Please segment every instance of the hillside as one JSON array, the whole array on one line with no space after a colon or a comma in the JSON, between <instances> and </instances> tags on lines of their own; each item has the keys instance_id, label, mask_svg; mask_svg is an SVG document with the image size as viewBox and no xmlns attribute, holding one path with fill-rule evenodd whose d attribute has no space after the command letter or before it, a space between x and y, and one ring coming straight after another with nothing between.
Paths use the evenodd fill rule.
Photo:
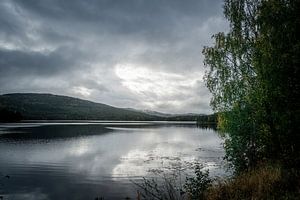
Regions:
<instances>
[{"instance_id":1,"label":"hillside","mask_svg":"<svg viewBox=\"0 0 300 200\"><path fill-rule=\"evenodd\" d=\"M0 110L8 110L16 113L20 113L25 120L95 120L163 120L163 118L132 110L118 108L99 103L95 103L90 101L64 96L54 95L50 94L28 93L16 93L10 94L0 95Z\"/></svg>"}]
</instances>

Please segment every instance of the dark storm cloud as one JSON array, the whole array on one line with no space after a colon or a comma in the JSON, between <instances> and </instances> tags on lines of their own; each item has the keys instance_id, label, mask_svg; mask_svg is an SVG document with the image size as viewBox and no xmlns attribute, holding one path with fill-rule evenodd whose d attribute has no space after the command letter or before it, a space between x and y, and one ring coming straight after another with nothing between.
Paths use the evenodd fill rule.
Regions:
<instances>
[{"instance_id":1,"label":"dark storm cloud","mask_svg":"<svg viewBox=\"0 0 300 200\"><path fill-rule=\"evenodd\" d=\"M180 0L164 1L159 0L153 1L142 0L126 1L121 0L89 1L76 0L70 1L61 1L57 0L49 1L41 0L43 1L30 0L24 1L20 0L15 2L16 10L21 10L26 15L33 18L38 18L45 22L46 27L59 28L58 32L61 31L71 35L70 31L80 36L85 33L103 34L107 33L117 35L136 37L135 39L139 39L143 38L156 43L163 41L166 43L173 43L172 39L181 39L180 31L189 31L191 24L201 26L211 16L220 15L220 9L216 9L216 6L220 7L220 1L200 0L196 0L184 1Z\"/></svg>"},{"instance_id":2,"label":"dark storm cloud","mask_svg":"<svg viewBox=\"0 0 300 200\"><path fill-rule=\"evenodd\" d=\"M210 96L202 81L203 69L201 50L203 46L211 43L210 38L213 33L226 30L227 26L222 15L222 0L190 0L186 1L178 0L134 0L130 1L118 0L71 0L67 1L55 0L2 0L0 6L0 92L48 92L86 98L92 100L122 107L133 107L158 110L168 112L209 112L208 104Z\"/></svg>"},{"instance_id":3,"label":"dark storm cloud","mask_svg":"<svg viewBox=\"0 0 300 200\"><path fill-rule=\"evenodd\" d=\"M63 68L63 70L70 70L70 67L74 66L75 64L72 59L68 59L63 56L62 52L58 51L51 52L47 54L42 53L38 52L29 52L17 50L6 50L0 49L0 70L1 76L19 76L28 75L47 76L51 76L61 72Z\"/></svg>"}]
</instances>

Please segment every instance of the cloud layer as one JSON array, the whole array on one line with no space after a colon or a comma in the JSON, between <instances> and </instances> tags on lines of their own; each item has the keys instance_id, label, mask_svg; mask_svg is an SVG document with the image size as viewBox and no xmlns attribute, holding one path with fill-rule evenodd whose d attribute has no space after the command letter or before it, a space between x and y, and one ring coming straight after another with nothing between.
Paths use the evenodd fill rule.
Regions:
<instances>
[{"instance_id":1,"label":"cloud layer","mask_svg":"<svg viewBox=\"0 0 300 200\"><path fill-rule=\"evenodd\" d=\"M211 35L226 29L227 25L223 17L221 0L190 0L186 1L176 0L139 0L125 1L119 0L101 1L91 0L87 1L79 0L62 1L58 0L2 0L0 6L0 93L25 92L37 92L61 94L87 99L120 107L130 107L174 113L190 112L207 113L211 112L209 105L210 96L202 80L204 72L202 50L203 46L211 44Z\"/></svg>"}]
</instances>

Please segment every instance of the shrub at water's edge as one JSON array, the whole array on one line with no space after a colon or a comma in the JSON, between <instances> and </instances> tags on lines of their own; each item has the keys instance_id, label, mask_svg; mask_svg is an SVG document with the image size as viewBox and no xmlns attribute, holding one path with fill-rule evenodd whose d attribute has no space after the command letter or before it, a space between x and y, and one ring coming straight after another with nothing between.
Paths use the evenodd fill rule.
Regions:
<instances>
[{"instance_id":1,"label":"shrub at water's edge","mask_svg":"<svg viewBox=\"0 0 300 200\"><path fill-rule=\"evenodd\" d=\"M160 176L156 176L156 178L148 179L144 178L142 182L138 183L134 182L137 187L138 193L138 199L142 199L165 200L185 200L192 199L190 200L204 199L205 191L211 186L212 180L209 176L208 170L204 171L202 165L196 164L194 167L194 171L195 173L193 177L188 176L184 175L186 179L183 184L181 181L182 175L182 171L174 171L171 173L164 173Z\"/></svg>"},{"instance_id":2,"label":"shrub at water's edge","mask_svg":"<svg viewBox=\"0 0 300 200\"><path fill-rule=\"evenodd\" d=\"M211 179L208 175L208 171L204 171L198 164L195 169L195 173L194 177L187 178L182 187L179 183L178 176L173 176L163 175L162 180L154 179L144 179L144 183L138 184L138 199L176 200L174 199L187 200L255 200L271 200L269 199L278 200L297 200L300 196L300 175L298 170L285 170L280 165L274 164L261 164L254 168L243 172L230 178L224 179Z\"/></svg>"},{"instance_id":3,"label":"shrub at water's edge","mask_svg":"<svg viewBox=\"0 0 300 200\"><path fill-rule=\"evenodd\" d=\"M283 169L278 165L263 165L248 171L243 172L237 176L233 177L232 179L220 180L211 187L206 190L204 199L209 200L238 200L242 199L247 200L257 199L261 200L278 199L299 199L300 191L299 175L297 171L287 171Z\"/></svg>"}]
</instances>

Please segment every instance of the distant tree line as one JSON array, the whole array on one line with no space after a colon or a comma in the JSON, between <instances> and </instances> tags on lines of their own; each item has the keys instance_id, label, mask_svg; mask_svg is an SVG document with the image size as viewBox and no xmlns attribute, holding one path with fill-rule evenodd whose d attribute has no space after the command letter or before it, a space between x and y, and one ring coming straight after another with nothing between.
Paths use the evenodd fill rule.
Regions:
<instances>
[{"instance_id":1,"label":"distant tree line","mask_svg":"<svg viewBox=\"0 0 300 200\"><path fill-rule=\"evenodd\" d=\"M204 115L202 115L197 117L197 126L200 128L207 128L216 130L217 128L218 121L217 117L218 119L218 114L214 113L216 114Z\"/></svg>"},{"instance_id":2,"label":"distant tree line","mask_svg":"<svg viewBox=\"0 0 300 200\"><path fill-rule=\"evenodd\" d=\"M196 115L185 115L171 116L162 118L162 120L171 121L197 121L198 117L198 115L194 114Z\"/></svg>"},{"instance_id":3,"label":"distant tree line","mask_svg":"<svg viewBox=\"0 0 300 200\"><path fill-rule=\"evenodd\" d=\"M23 119L23 118L20 112L16 111L12 111L4 108L2 109L0 109L0 122L17 122Z\"/></svg>"},{"instance_id":4,"label":"distant tree line","mask_svg":"<svg viewBox=\"0 0 300 200\"><path fill-rule=\"evenodd\" d=\"M201 125L210 124L217 124L217 116L219 115L215 114L210 114L212 115L206 115L198 116L197 119L197 124Z\"/></svg>"}]
</instances>

